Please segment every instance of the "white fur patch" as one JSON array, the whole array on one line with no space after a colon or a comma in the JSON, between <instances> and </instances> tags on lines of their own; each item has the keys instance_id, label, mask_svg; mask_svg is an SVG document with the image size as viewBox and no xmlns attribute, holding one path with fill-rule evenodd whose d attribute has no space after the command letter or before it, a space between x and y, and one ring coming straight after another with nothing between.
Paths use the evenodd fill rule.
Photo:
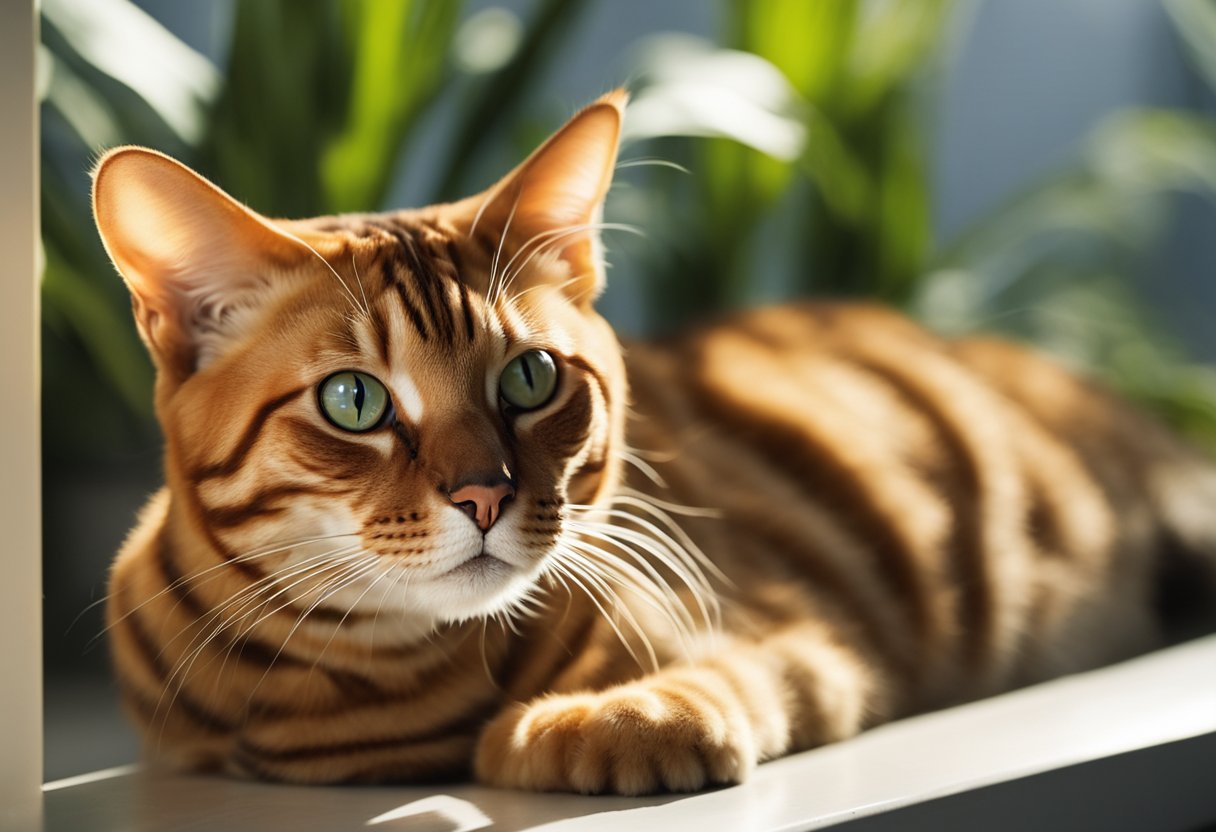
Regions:
<instances>
[{"instance_id":1,"label":"white fur patch","mask_svg":"<svg viewBox=\"0 0 1216 832\"><path fill-rule=\"evenodd\" d=\"M405 416L415 425L420 424L424 412L423 401L419 389L410 376L403 370L398 369L393 371L389 382L395 397Z\"/></svg>"}]
</instances>

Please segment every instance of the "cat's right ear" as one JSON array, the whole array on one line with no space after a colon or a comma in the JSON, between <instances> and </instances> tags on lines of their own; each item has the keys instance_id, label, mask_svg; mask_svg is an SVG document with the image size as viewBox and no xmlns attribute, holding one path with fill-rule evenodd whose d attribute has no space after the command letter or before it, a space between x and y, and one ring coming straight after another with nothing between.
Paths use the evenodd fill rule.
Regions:
<instances>
[{"instance_id":1,"label":"cat's right ear","mask_svg":"<svg viewBox=\"0 0 1216 832\"><path fill-rule=\"evenodd\" d=\"M186 166L161 153L137 147L122 147L104 154L94 171L93 200L95 220L106 250L131 291L136 322L159 370L180 383L211 357L233 333L232 311L253 307L272 284L274 276L310 255L304 244L231 197Z\"/></svg>"}]
</instances>

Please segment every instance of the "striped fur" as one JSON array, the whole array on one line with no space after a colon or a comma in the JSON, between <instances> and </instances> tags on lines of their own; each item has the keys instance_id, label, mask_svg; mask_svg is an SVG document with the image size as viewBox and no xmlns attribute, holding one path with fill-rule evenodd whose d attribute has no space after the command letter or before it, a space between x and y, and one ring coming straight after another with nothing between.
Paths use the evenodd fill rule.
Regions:
<instances>
[{"instance_id":1,"label":"striped fur","mask_svg":"<svg viewBox=\"0 0 1216 832\"><path fill-rule=\"evenodd\" d=\"M124 148L105 156L96 175L95 202L101 235L132 292L137 323L158 367L157 407L166 438L166 487L151 500L113 567L107 620L119 682L151 755L182 767L304 783L419 781L468 776L523 789L640 793L740 781L757 762L851 736L880 722L1116 660L1161 643L1160 577L1186 561L1216 573L1216 474L1152 420L1025 350L993 340L944 341L879 307L819 304L756 310L673 339L620 346L590 304L603 279L595 224L614 161L623 96L594 103L493 189L466 201L409 212L272 223L245 209L185 168L153 152ZM356 369L388 386L394 416L367 434L342 433L319 414L316 385L333 372ZM507 361L529 347L549 350L559 366L554 400L531 413L504 407L496 382ZM504 471L516 492L485 534L448 496L460 481Z\"/></svg>"}]
</instances>

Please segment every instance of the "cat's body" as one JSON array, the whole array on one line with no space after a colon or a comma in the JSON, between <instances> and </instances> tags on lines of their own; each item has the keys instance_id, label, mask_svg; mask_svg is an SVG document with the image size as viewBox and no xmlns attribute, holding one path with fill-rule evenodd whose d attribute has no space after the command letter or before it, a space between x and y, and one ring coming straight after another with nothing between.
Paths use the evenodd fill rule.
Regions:
<instances>
[{"instance_id":1,"label":"cat's body","mask_svg":"<svg viewBox=\"0 0 1216 832\"><path fill-rule=\"evenodd\" d=\"M676 339L629 345L623 360L610 329L588 306L601 274L593 220L615 156L620 98L593 105L487 196L418 212L267 225L170 162L141 151L120 151L103 161L96 190L103 236L135 294L137 319L159 365L158 409L166 429L168 487L153 500L114 567L109 617L119 679L152 750L183 765L301 782L416 781L474 773L491 783L531 788L634 793L738 780L758 761L850 736L872 724L1118 659L1161 643L1158 579L1184 551L1216 563L1216 474L1152 421L1024 350L992 340L942 341L896 315L871 306L813 305L754 311ZM329 381L354 371L382 380L392 403L388 416L354 432L324 411ZM522 407L504 379L519 357L542 349L557 365L549 398L527 399L541 364L528 364ZM537 255L536 239L561 244Z\"/></svg>"}]
</instances>

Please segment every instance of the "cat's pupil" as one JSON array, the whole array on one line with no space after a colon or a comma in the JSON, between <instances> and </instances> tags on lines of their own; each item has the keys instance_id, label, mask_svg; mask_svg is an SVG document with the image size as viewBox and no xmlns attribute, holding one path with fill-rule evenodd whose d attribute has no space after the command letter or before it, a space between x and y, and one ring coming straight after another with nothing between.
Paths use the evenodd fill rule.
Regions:
<instances>
[{"instance_id":1,"label":"cat's pupil","mask_svg":"<svg viewBox=\"0 0 1216 832\"><path fill-rule=\"evenodd\" d=\"M531 356L527 356L521 364L521 368L525 382L530 389L535 389L535 385L533 379L531 367Z\"/></svg>"},{"instance_id":2,"label":"cat's pupil","mask_svg":"<svg viewBox=\"0 0 1216 832\"><path fill-rule=\"evenodd\" d=\"M354 392L354 402L356 409L357 417L361 420L365 395L365 390L362 382L357 375L354 378L355 389Z\"/></svg>"}]
</instances>

